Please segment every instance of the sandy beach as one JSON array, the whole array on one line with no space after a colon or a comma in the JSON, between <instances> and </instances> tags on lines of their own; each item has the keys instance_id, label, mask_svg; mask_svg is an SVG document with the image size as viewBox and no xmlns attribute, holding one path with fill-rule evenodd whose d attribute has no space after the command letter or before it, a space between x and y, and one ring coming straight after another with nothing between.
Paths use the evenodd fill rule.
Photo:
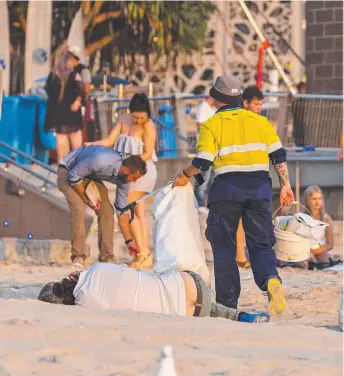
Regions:
<instances>
[{"instance_id":1,"label":"sandy beach","mask_svg":"<svg viewBox=\"0 0 344 376\"><path fill-rule=\"evenodd\" d=\"M343 333L338 331L338 310L342 287L343 271L304 271L289 268L280 270L289 307L281 317L273 317L269 324L248 324L229 321L224 319L177 317L128 312L115 312L88 310L75 306L60 306L39 302L36 298L42 285L48 281L59 280L71 271L71 267L26 266L0 264L0 301L0 376L94 375L105 376L156 375L157 359L163 344L172 344L178 376L197 375L225 376L230 375L343 375ZM242 296L239 306L246 310L266 310L267 299L255 285L250 271L242 271Z\"/></svg>"}]
</instances>

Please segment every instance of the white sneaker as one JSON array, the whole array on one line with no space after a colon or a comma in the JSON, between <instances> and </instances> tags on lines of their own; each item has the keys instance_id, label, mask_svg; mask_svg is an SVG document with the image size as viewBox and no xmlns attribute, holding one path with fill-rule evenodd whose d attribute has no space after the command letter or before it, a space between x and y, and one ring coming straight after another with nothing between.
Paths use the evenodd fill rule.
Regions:
<instances>
[{"instance_id":1,"label":"white sneaker","mask_svg":"<svg viewBox=\"0 0 344 376\"><path fill-rule=\"evenodd\" d=\"M84 266L84 260L81 258L75 258L72 263L72 266L76 268L83 268Z\"/></svg>"},{"instance_id":2,"label":"white sneaker","mask_svg":"<svg viewBox=\"0 0 344 376\"><path fill-rule=\"evenodd\" d=\"M199 213L203 215L208 215L209 211L210 210L206 207L203 206L199 207Z\"/></svg>"}]
</instances>

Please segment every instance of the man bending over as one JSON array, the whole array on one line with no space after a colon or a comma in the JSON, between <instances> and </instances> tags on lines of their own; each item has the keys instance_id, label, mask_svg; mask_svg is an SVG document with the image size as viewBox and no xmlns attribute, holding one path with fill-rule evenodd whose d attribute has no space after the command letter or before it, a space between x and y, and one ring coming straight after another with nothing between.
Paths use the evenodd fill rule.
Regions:
<instances>
[{"instance_id":1,"label":"man bending over","mask_svg":"<svg viewBox=\"0 0 344 376\"><path fill-rule=\"evenodd\" d=\"M183 272L173 271L159 274L149 273L115 264L105 263L95 263L87 270L80 272L74 272L60 282L51 282L44 286L39 295L38 299L50 303L72 305L80 305L86 308L96 308L114 310L130 310L134 311L160 313L174 315L203 317L207 316L224 318L244 322L269 322L269 315L262 313L247 313L215 303L211 302L210 289L198 274L188 271Z\"/></svg>"}]
</instances>

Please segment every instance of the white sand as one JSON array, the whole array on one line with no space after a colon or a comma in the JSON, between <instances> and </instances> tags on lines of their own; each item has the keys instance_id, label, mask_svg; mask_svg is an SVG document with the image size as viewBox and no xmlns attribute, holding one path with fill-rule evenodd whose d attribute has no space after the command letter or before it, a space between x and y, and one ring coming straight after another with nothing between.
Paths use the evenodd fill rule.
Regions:
<instances>
[{"instance_id":1,"label":"white sand","mask_svg":"<svg viewBox=\"0 0 344 376\"><path fill-rule=\"evenodd\" d=\"M289 307L283 315L266 324L250 324L238 323L222 319L177 317L128 312L105 312L84 309L80 307L57 306L35 300L42 285L49 281L59 280L70 272L71 268L43 267L25 267L17 265L0 265L0 371L0 375L17 376L82 375L103 376L155 375L157 367L156 361L162 346L168 343L174 347L176 368L179 376L198 375L226 376L231 375L308 375L343 375L343 334L337 331L338 315L343 271L311 272L292 269L281 271ZM242 276L242 298L239 305L246 310L265 310L267 298L260 292L253 282L251 271L243 271Z\"/></svg>"}]
</instances>

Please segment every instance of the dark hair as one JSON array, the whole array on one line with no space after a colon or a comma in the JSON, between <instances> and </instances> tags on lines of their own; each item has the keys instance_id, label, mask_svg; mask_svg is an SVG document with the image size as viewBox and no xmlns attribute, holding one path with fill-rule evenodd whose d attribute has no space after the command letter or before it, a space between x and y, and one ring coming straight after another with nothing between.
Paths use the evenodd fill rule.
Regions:
<instances>
[{"instance_id":1,"label":"dark hair","mask_svg":"<svg viewBox=\"0 0 344 376\"><path fill-rule=\"evenodd\" d=\"M244 100L248 100L249 102L255 98L261 100L264 98L263 93L259 90L260 89L256 86L253 85L248 87L243 91L242 95L242 99Z\"/></svg>"},{"instance_id":2,"label":"dark hair","mask_svg":"<svg viewBox=\"0 0 344 376\"><path fill-rule=\"evenodd\" d=\"M299 91L303 88L306 88L306 83L302 82L300 82L297 86L297 90Z\"/></svg>"},{"instance_id":3,"label":"dark hair","mask_svg":"<svg viewBox=\"0 0 344 376\"><path fill-rule=\"evenodd\" d=\"M242 103L242 97L240 94L236 96L227 96L226 102L222 102L225 103L231 106L237 106L241 107Z\"/></svg>"},{"instance_id":4,"label":"dark hair","mask_svg":"<svg viewBox=\"0 0 344 376\"><path fill-rule=\"evenodd\" d=\"M65 277L61 282L53 283L54 282L49 283L43 287L38 297L38 299L42 301L56 304L73 305L75 304L74 289L77 283L76 281L73 281Z\"/></svg>"},{"instance_id":5,"label":"dark hair","mask_svg":"<svg viewBox=\"0 0 344 376\"><path fill-rule=\"evenodd\" d=\"M133 155L123 160L122 165L125 167L129 168L129 169L131 173L140 172L141 176L145 175L147 171L147 168L146 163L140 156L136 155Z\"/></svg>"},{"instance_id":6,"label":"dark hair","mask_svg":"<svg viewBox=\"0 0 344 376\"><path fill-rule=\"evenodd\" d=\"M135 93L130 102L129 107L130 113L135 112L146 112L149 118L150 116L151 118L151 113L149 101L147 97L144 93Z\"/></svg>"}]
</instances>

